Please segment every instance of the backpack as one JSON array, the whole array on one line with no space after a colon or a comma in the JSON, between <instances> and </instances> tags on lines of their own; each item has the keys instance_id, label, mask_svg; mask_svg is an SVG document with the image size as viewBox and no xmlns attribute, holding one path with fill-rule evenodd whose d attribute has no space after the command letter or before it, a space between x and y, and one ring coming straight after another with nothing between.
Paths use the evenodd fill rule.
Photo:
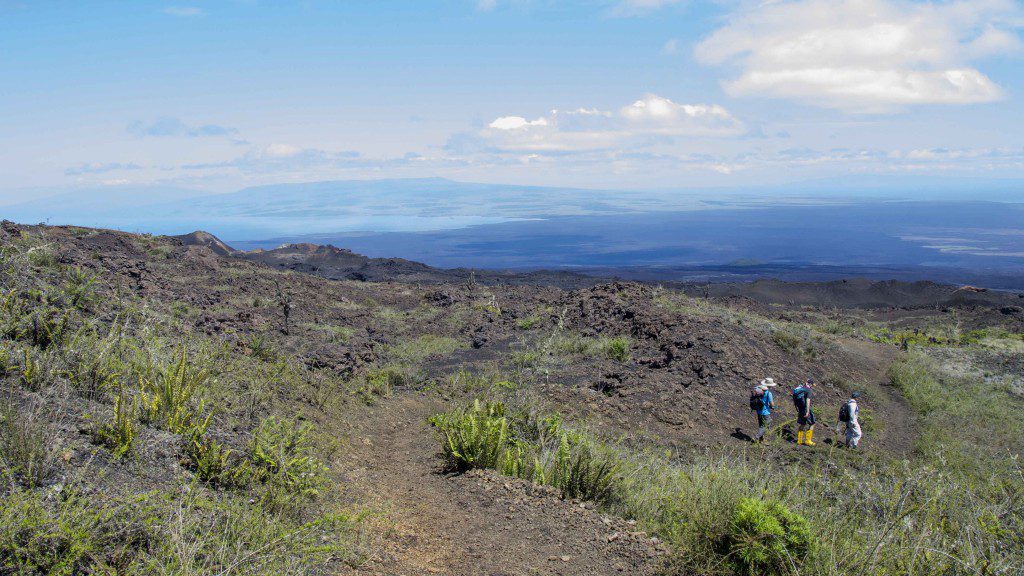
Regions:
<instances>
[{"instance_id":1,"label":"backpack","mask_svg":"<svg viewBox=\"0 0 1024 576\"><path fill-rule=\"evenodd\" d=\"M839 421L846 423L848 423L852 421L851 403L848 401L841 406L839 413Z\"/></svg>"},{"instance_id":2,"label":"backpack","mask_svg":"<svg viewBox=\"0 0 1024 576\"><path fill-rule=\"evenodd\" d=\"M806 406L808 389L803 386L799 386L793 390L792 396L794 404L798 408L802 408Z\"/></svg>"},{"instance_id":3,"label":"backpack","mask_svg":"<svg viewBox=\"0 0 1024 576\"><path fill-rule=\"evenodd\" d=\"M764 391L759 388L755 388L751 393L750 400L750 406L751 410L757 411L761 411L765 406L764 401Z\"/></svg>"}]
</instances>

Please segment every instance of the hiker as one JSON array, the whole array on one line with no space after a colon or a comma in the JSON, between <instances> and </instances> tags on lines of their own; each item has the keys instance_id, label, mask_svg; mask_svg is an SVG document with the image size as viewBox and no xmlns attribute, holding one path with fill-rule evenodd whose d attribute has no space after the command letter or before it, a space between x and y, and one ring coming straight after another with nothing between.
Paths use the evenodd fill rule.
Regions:
<instances>
[{"instance_id":1,"label":"hiker","mask_svg":"<svg viewBox=\"0 0 1024 576\"><path fill-rule=\"evenodd\" d=\"M797 387L793 390L792 397L797 414L797 422L798 426L797 439L798 445L816 446L813 440L813 433L816 420L811 404L812 392L814 385L814 379L808 379L805 383Z\"/></svg>"},{"instance_id":2,"label":"hiker","mask_svg":"<svg viewBox=\"0 0 1024 576\"><path fill-rule=\"evenodd\" d=\"M850 398L844 403L839 412L838 422L836 426L836 433L840 433L840 424L845 424L845 445L849 448L856 449L862 436L862 433L859 421L859 413L858 398L862 395L858 392L853 392Z\"/></svg>"},{"instance_id":3,"label":"hiker","mask_svg":"<svg viewBox=\"0 0 1024 576\"><path fill-rule=\"evenodd\" d=\"M758 430L753 442L760 442L770 427L771 423L771 413L774 408L774 399L770 389L777 385L772 378L766 378L760 381L760 385L753 389L750 400L750 407L757 414Z\"/></svg>"}]
</instances>

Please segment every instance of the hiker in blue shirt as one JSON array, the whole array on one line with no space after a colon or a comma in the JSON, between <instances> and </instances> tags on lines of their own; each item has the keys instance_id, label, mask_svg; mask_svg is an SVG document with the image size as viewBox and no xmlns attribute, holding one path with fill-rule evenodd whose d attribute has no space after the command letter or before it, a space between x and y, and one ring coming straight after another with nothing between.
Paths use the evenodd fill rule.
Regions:
<instances>
[{"instance_id":1,"label":"hiker in blue shirt","mask_svg":"<svg viewBox=\"0 0 1024 576\"><path fill-rule=\"evenodd\" d=\"M753 442L760 442L771 426L771 414L774 407L774 398L770 389L777 385L772 378L766 378L761 381L759 386L754 388L751 395L750 402L750 407L757 414L758 430Z\"/></svg>"}]
</instances>

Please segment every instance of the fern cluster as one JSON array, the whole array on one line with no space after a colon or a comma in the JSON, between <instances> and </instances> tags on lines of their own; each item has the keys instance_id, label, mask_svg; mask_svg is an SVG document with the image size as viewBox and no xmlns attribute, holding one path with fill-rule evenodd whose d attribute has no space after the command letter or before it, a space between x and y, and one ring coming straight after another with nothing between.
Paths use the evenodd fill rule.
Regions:
<instances>
[{"instance_id":1,"label":"fern cluster","mask_svg":"<svg viewBox=\"0 0 1024 576\"><path fill-rule=\"evenodd\" d=\"M444 455L450 468L458 472L475 468L494 469L502 473L558 488L565 497L604 502L615 500L619 468L610 455L586 435L564 427L558 415L540 416L526 412L509 410L503 402L478 400L467 408L437 415L431 420L439 431Z\"/></svg>"}]
</instances>

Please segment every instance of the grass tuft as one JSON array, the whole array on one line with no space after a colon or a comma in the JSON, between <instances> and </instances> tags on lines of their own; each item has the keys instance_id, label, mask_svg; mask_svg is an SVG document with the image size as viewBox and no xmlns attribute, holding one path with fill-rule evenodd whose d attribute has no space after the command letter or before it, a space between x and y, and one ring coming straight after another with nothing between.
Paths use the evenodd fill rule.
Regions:
<instances>
[{"instance_id":1,"label":"grass tuft","mask_svg":"<svg viewBox=\"0 0 1024 576\"><path fill-rule=\"evenodd\" d=\"M34 413L26 415L20 414L13 404L5 402L0 407L0 474L28 488L44 485L57 468L53 434L49 424Z\"/></svg>"}]
</instances>

